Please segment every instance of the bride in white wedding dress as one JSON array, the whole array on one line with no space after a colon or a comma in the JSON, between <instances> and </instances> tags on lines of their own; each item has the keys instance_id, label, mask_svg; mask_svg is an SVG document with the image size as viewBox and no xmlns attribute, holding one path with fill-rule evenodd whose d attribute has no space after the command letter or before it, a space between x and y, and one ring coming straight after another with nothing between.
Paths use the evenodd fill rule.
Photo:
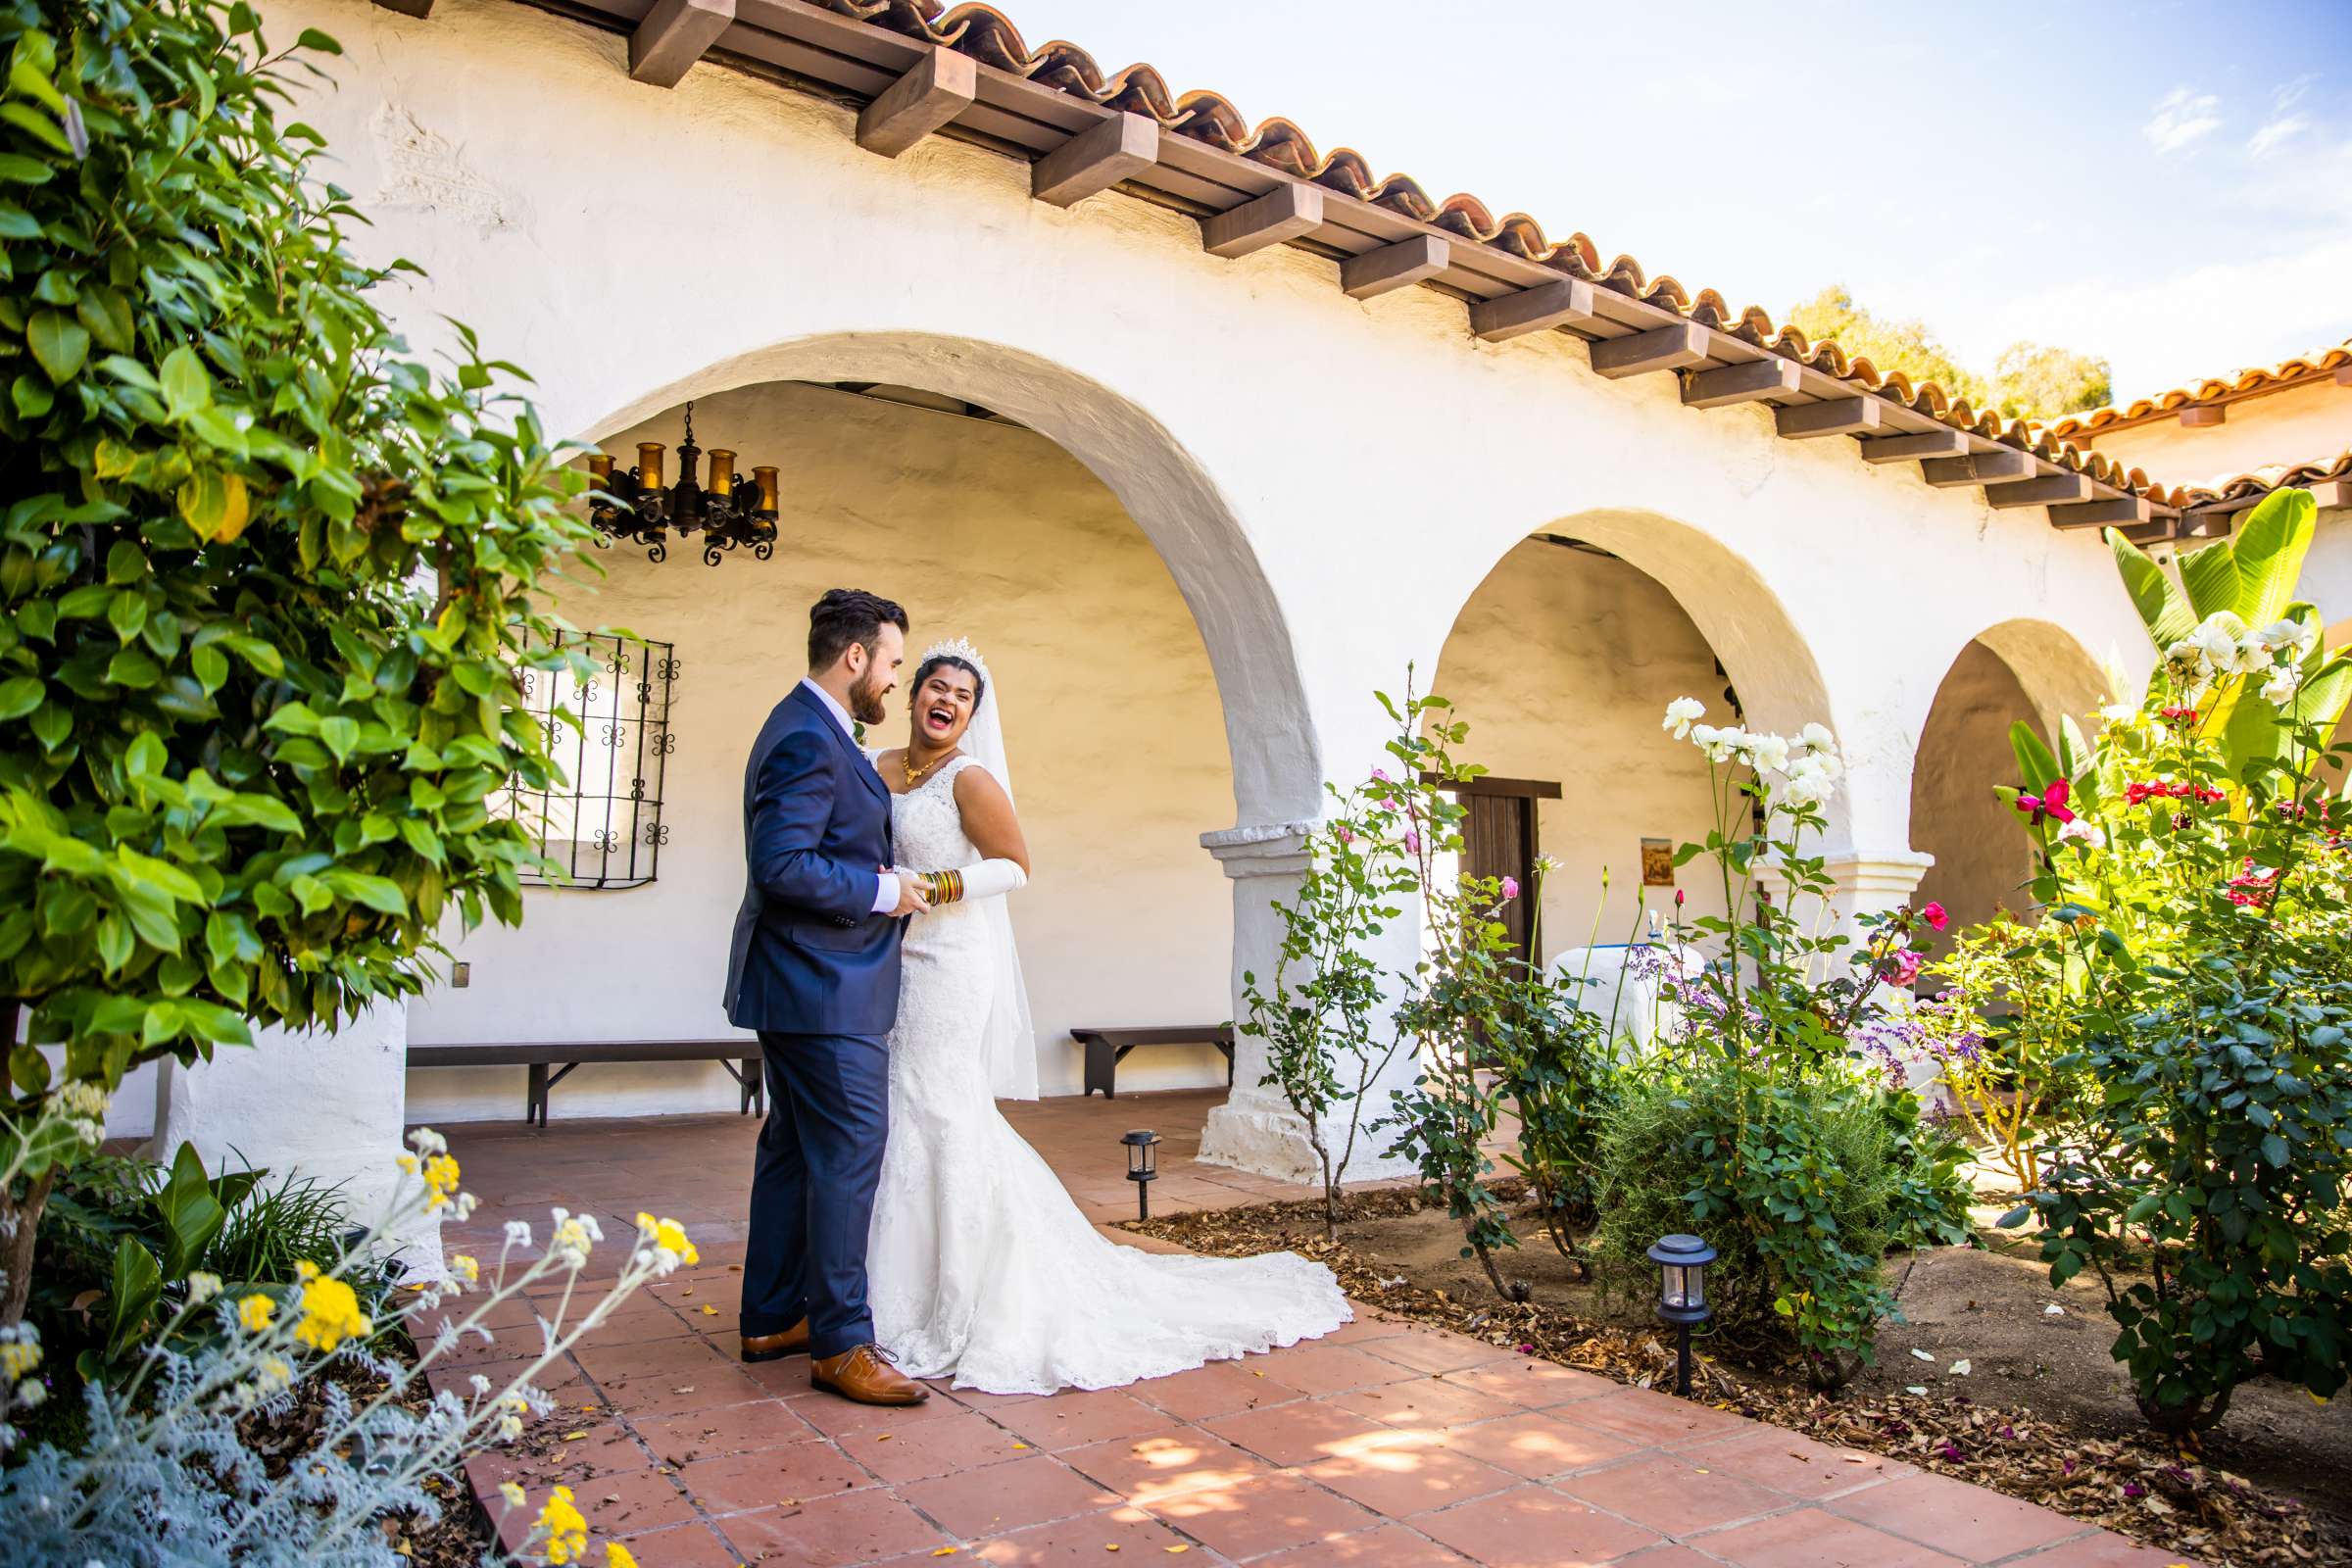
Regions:
<instances>
[{"instance_id":1,"label":"bride in white wedding dress","mask_svg":"<svg viewBox=\"0 0 2352 1568\"><path fill-rule=\"evenodd\" d=\"M874 759L892 797L897 862L926 871L940 897L906 932L899 1020L889 1036L889 1134L869 1234L868 1276L877 1338L907 1375L999 1394L1114 1387L1328 1334L1352 1316L1332 1271L1291 1252L1228 1259L1148 1253L1108 1241L1084 1217L1046 1163L995 1109L994 1098L1036 1098L1035 1046L1004 897L1026 883L1026 850L1012 805L994 683L977 652L960 639L927 651L912 682L910 744Z\"/></svg>"}]
</instances>

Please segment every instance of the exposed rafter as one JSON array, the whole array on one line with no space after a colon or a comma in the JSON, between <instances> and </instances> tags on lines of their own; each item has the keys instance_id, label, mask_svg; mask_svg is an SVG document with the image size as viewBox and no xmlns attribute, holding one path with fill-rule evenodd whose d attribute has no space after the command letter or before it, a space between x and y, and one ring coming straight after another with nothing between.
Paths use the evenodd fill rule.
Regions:
<instances>
[{"instance_id":1,"label":"exposed rafter","mask_svg":"<svg viewBox=\"0 0 2352 1568\"><path fill-rule=\"evenodd\" d=\"M1469 319L1474 336L1495 343L1538 331L1566 326L1588 324L1597 319L1595 294L1592 285L1581 280L1561 279L1472 304Z\"/></svg>"},{"instance_id":2,"label":"exposed rafter","mask_svg":"<svg viewBox=\"0 0 2352 1568\"><path fill-rule=\"evenodd\" d=\"M868 103L858 116L856 138L859 147L893 159L911 149L970 107L976 96L976 65L969 57L943 48L927 51L917 63L881 95Z\"/></svg>"},{"instance_id":3,"label":"exposed rafter","mask_svg":"<svg viewBox=\"0 0 2352 1568\"><path fill-rule=\"evenodd\" d=\"M630 35L629 75L638 82L663 88L674 87L736 19L736 0L657 0Z\"/></svg>"},{"instance_id":4,"label":"exposed rafter","mask_svg":"<svg viewBox=\"0 0 2352 1568\"><path fill-rule=\"evenodd\" d=\"M1853 397L1779 409L1775 416L1777 433L1786 438L1800 439L1846 435L1872 435L1883 427L1883 406L1877 398Z\"/></svg>"},{"instance_id":5,"label":"exposed rafter","mask_svg":"<svg viewBox=\"0 0 2352 1568\"><path fill-rule=\"evenodd\" d=\"M1119 113L1096 123L1038 160L1032 170L1032 191L1034 198L1058 207L1068 207L1154 165L1160 144L1160 129L1152 120L1130 113Z\"/></svg>"},{"instance_id":6,"label":"exposed rafter","mask_svg":"<svg viewBox=\"0 0 2352 1568\"><path fill-rule=\"evenodd\" d=\"M1592 366L1596 374L1613 379L1683 368L1705 362L1709 345L1706 329L1695 322L1680 321L1650 330L1593 342L1591 346Z\"/></svg>"},{"instance_id":7,"label":"exposed rafter","mask_svg":"<svg viewBox=\"0 0 2352 1568\"><path fill-rule=\"evenodd\" d=\"M1801 369L1795 363L1776 356L1747 363L1690 372L1685 378L1681 399L1688 408L1710 409L1760 400L1785 398L1799 391L1801 384Z\"/></svg>"},{"instance_id":8,"label":"exposed rafter","mask_svg":"<svg viewBox=\"0 0 2352 1568\"><path fill-rule=\"evenodd\" d=\"M1434 235L1417 235L1346 260L1342 265L1343 291L1354 298L1367 300L1441 274L1452 264L1450 242Z\"/></svg>"},{"instance_id":9,"label":"exposed rafter","mask_svg":"<svg viewBox=\"0 0 2352 1568\"><path fill-rule=\"evenodd\" d=\"M1266 194L1241 206L1200 220L1204 247L1210 254L1228 259L1243 257L1288 241L1320 226L1323 219L1323 191L1315 185L1287 181Z\"/></svg>"}]
</instances>

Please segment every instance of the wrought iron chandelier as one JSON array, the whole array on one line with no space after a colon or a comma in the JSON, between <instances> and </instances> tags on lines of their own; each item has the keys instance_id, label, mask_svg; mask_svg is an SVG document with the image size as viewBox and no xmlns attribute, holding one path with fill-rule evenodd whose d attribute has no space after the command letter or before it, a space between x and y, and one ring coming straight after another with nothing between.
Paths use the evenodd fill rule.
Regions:
<instances>
[{"instance_id":1,"label":"wrought iron chandelier","mask_svg":"<svg viewBox=\"0 0 2352 1568\"><path fill-rule=\"evenodd\" d=\"M698 459L704 454L694 441L691 401L685 408L684 438L678 449L679 477L665 489L662 482L663 446L660 443L638 443L639 463L624 473L615 473L613 457L599 452L588 459L595 490L601 493L591 504L590 522L609 538L644 545L652 563L665 560L668 535L703 534L705 564L714 566L730 552L745 548L760 562L771 559L777 534L777 467L756 466L749 480L734 471L735 451L711 449L709 487L697 481Z\"/></svg>"}]
</instances>

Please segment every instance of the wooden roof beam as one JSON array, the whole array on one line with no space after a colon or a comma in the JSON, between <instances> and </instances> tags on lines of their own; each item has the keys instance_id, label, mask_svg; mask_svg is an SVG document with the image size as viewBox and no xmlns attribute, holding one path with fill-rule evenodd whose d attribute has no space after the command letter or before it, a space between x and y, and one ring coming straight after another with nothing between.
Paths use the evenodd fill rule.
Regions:
<instances>
[{"instance_id":1,"label":"wooden roof beam","mask_svg":"<svg viewBox=\"0 0 2352 1568\"><path fill-rule=\"evenodd\" d=\"M1562 279L1472 304L1470 312L1471 330L1483 341L1497 342L1560 326L1584 326L1596 320L1594 294L1591 283L1573 279Z\"/></svg>"},{"instance_id":2,"label":"wooden roof beam","mask_svg":"<svg viewBox=\"0 0 2352 1568\"><path fill-rule=\"evenodd\" d=\"M1278 245L1320 226L1323 220L1323 191L1319 186L1287 180L1269 192L1238 207L1200 220L1204 248L1212 255L1230 259L1242 257Z\"/></svg>"},{"instance_id":3,"label":"wooden roof beam","mask_svg":"<svg viewBox=\"0 0 2352 1568\"><path fill-rule=\"evenodd\" d=\"M1680 321L1651 330L1592 342L1590 348L1592 370L1605 378L1618 379L1686 368L1708 358L1709 340L1707 329L1694 322Z\"/></svg>"},{"instance_id":4,"label":"wooden roof beam","mask_svg":"<svg viewBox=\"0 0 2352 1568\"><path fill-rule=\"evenodd\" d=\"M1862 440L1857 448L1864 461L1873 464L1882 464L1966 456L1969 450L1967 434L1953 429L1878 437Z\"/></svg>"},{"instance_id":5,"label":"wooden roof beam","mask_svg":"<svg viewBox=\"0 0 2352 1568\"><path fill-rule=\"evenodd\" d=\"M2222 537L2230 531L2227 519L2223 520L2216 531L2209 535L2202 532L2204 523L2191 524L2184 517L2155 519L2143 524L2127 524L2120 529L2123 535L2132 543L2143 546L2187 537Z\"/></svg>"},{"instance_id":6,"label":"wooden roof beam","mask_svg":"<svg viewBox=\"0 0 2352 1568\"><path fill-rule=\"evenodd\" d=\"M2037 462L2030 453L2004 448L1996 451L1956 458L1929 460L1922 464L1923 476L1929 485L1938 487L1960 487L2001 483L2032 478L2037 471Z\"/></svg>"},{"instance_id":7,"label":"wooden roof beam","mask_svg":"<svg viewBox=\"0 0 2352 1568\"><path fill-rule=\"evenodd\" d=\"M1787 396L1800 390L1803 369L1794 362L1775 355L1761 360L1690 372L1685 377L1681 400L1687 408L1707 409Z\"/></svg>"},{"instance_id":8,"label":"wooden roof beam","mask_svg":"<svg viewBox=\"0 0 2352 1568\"><path fill-rule=\"evenodd\" d=\"M2053 525L2062 529L2095 528L2109 526L2133 526L2153 521L2153 503L2143 497L2124 497L2054 505L2049 508L2049 519Z\"/></svg>"},{"instance_id":9,"label":"wooden roof beam","mask_svg":"<svg viewBox=\"0 0 2352 1568\"><path fill-rule=\"evenodd\" d=\"M2320 509L2334 509L2352 508L2352 479L2334 479L2314 483L2309 487Z\"/></svg>"},{"instance_id":10,"label":"wooden roof beam","mask_svg":"<svg viewBox=\"0 0 2352 1568\"><path fill-rule=\"evenodd\" d=\"M865 106L858 116L855 139L861 148L887 158L897 158L950 122L972 104L976 95L976 68L972 58L950 49L934 47L926 52L909 71Z\"/></svg>"},{"instance_id":11,"label":"wooden roof beam","mask_svg":"<svg viewBox=\"0 0 2352 1568\"><path fill-rule=\"evenodd\" d=\"M2092 496L2092 482L2088 477L2078 473L2060 473L2018 481L1995 484L1988 487L1985 493L1987 504L1996 509L2088 502Z\"/></svg>"},{"instance_id":12,"label":"wooden roof beam","mask_svg":"<svg viewBox=\"0 0 2352 1568\"><path fill-rule=\"evenodd\" d=\"M736 0L657 0L630 36L629 74L635 81L662 88L672 88L735 20Z\"/></svg>"},{"instance_id":13,"label":"wooden roof beam","mask_svg":"<svg viewBox=\"0 0 2352 1568\"><path fill-rule=\"evenodd\" d=\"M1451 247L1446 239L1431 235L1419 235L1345 260L1342 265L1343 292L1355 299L1369 299L1414 284L1447 270L1451 264Z\"/></svg>"},{"instance_id":14,"label":"wooden roof beam","mask_svg":"<svg viewBox=\"0 0 2352 1568\"><path fill-rule=\"evenodd\" d=\"M1104 120L1042 157L1032 167L1032 197L1065 209L1157 164L1160 134L1157 122L1134 113L1121 113Z\"/></svg>"},{"instance_id":15,"label":"wooden roof beam","mask_svg":"<svg viewBox=\"0 0 2352 1568\"><path fill-rule=\"evenodd\" d=\"M1784 438L1801 439L1840 435L1873 435L1883 427L1883 406L1877 398L1864 396L1829 400L1776 410L1776 432Z\"/></svg>"}]
</instances>

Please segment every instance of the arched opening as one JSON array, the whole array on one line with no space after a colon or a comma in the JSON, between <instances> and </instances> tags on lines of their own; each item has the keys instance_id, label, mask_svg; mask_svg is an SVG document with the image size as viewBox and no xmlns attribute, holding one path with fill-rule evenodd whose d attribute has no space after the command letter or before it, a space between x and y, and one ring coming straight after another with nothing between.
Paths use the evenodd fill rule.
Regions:
<instances>
[{"instance_id":1,"label":"arched opening","mask_svg":"<svg viewBox=\"0 0 2352 1568\"><path fill-rule=\"evenodd\" d=\"M1989 918L2000 908L2023 914L2029 901L2023 890L2034 874L2030 843L2011 809L1993 793L1995 785L2019 781L2010 730L2021 719L2046 744L2053 744L2065 716L2086 726L2105 680L2095 663L2069 633L2044 621L2013 620L1991 627L1969 642L1947 667L1929 710L1914 757L1910 800L1911 845L1935 858L1920 884L1918 900L1942 904L1952 922L1935 950L1949 947L1949 932Z\"/></svg>"},{"instance_id":2,"label":"arched opening","mask_svg":"<svg viewBox=\"0 0 2352 1568\"><path fill-rule=\"evenodd\" d=\"M1707 706L1707 722L1789 733L1833 715L1811 654L1776 598L1742 560L1698 530L1651 514L1611 511L1577 514L1512 546L1466 598L1447 637L1432 688L1450 699L1471 727L1467 756L1518 792L1501 803L1473 801L1469 853L1474 868L1493 874L1506 856L1540 853L1560 863L1544 887L1538 947L1547 961L1573 949L1640 943L1647 934L1649 912L1670 921L1681 892L1685 919L1724 911L1724 890L1701 861L1674 868L1672 849L1704 838L1714 819L1708 769L1700 752L1662 729L1663 710L1675 698L1694 697Z\"/></svg>"},{"instance_id":3,"label":"arched opening","mask_svg":"<svg viewBox=\"0 0 2352 1568\"><path fill-rule=\"evenodd\" d=\"M948 636L967 636L989 659L1002 702L1014 787L1037 872L1014 913L1036 1028L1042 1093L1077 1094L1084 1064L1070 1027L1214 1023L1232 1015L1232 884L1199 843L1202 831L1312 803L1313 745L1278 613L1225 509L1166 432L1118 400L1050 368L973 345L859 340L855 364L839 341L753 358L799 374L760 379L751 361L714 370L671 401L644 400L600 425L596 442L625 467L638 442L679 445L688 395L699 446L781 469L779 537L770 562L737 551L712 567L674 537L663 563L621 543L559 594L559 610L577 627L617 627L675 648L668 754L659 780L664 836L654 880L622 891L533 890L524 927L477 931L461 948L469 982L416 1002L409 1026L414 1044L723 1039L732 1035L719 1002L728 939L742 885L741 770L759 725L804 671L808 606L828 586L862 586L898 599L910 612L909 656ZM722 1065L587 1065L553 1100L557 1116L735 1109L739 1093ZM410 1081L411 1115L440 1121L511 1116L521 1072L416 1068ZM1212 1047L1148 1051L1119 1066L1118 1089L1223 1088L1226 1061ZM904 689L868 744L902 744L906 723ZM1021 416L1076 431L1085 459Z\"/></svg>"}]
</instances>

